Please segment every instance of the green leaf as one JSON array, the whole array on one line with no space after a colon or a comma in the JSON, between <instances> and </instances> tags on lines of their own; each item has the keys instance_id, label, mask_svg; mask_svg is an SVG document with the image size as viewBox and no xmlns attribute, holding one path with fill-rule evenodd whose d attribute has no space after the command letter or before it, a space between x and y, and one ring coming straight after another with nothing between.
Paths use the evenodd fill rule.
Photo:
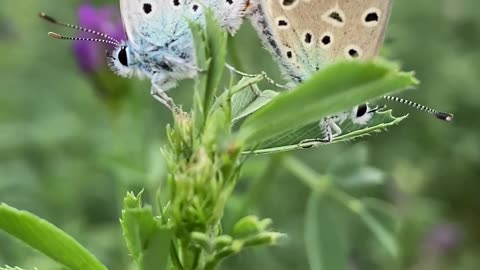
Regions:
<instances>
[{"instance_id":1,"label":"green leaf","mask_svg":"<svg viewBox=\"0 0 480 270\"><path fill-rule=\"evenodd\" d=\"M195 120L194 131L195 136L199 135L203 129L204 121L206 114L204 110L203 103L203 98L205 94L207 87L207 73L209 69L210 63L208 59L208 55L207 44L205 35L204 30L202 25L189 20L189 26L191 30L194 43L195 47L195 53L196 65L199 70L201 70L195 78L193 110L193 116Z\"/></svg>"},{"instance_id":2,"label":"green leaf","mask_svg":"<svg viewBox=\"0 0 480 270\"><path fill-rule=\"evenodd\" d=\"M392 206L380 200L368 198L370 199L362 199L363 207L359 210L358 214L363 222L372 233L389 253L392 257L397 258L398 256L398 244L395 237L398 227L398 221L395 216L395 212Z\"/></svg>"},{"instance_id":3,"label":"green leaf","mask_svg":"<svg viewBox=\"0 0 480 270\"><path fill-rule=\"evenodd\" d=\"M150 206L142 206L141 199L141 193L137 196L131 193L127 193L124 202L124 208L122 211L121 225L128 250L134 259L137 265L140 270L166 269L170 252L171 231L169 229L160 227L158 221L153 215L152 210Z\"/></svg>"},{"instance_id":4,"label":"green leaf","mask_svg":"<svg viewBox=\"0 0 480 270\"><path fill-rule=\"evenodd\" d=\"M92 254L79 243L70 236L52 224L28 212L18 210L5 204L0 204L0 229L11 235L63 265L73 270L106 270L107 268Z\"/></svg>"},{"instance_id":5,"label":"green leaf","mask_svg":"<svg viewBox=\"0 0 480 270\"><path fill-rule=\"evenodd\" d=\"M363 144L356 144L342 152L338 153L337 154L329 165L327 170L327 174L331 175L335 183L336 184L344 188L355 188L367 186L383 184L386 177L384 173L379 169L368 166L368 148Z\"/></svg>"},{"instance_id":6,"label":"green leaf","mask_svg":"<svg viewBox=\"0 0 480 270\"><path fill-rule=\"evenodd\" d=\"M232 93L231 99L232 109L231 107L232 112L231 114L233 119L232 120L238 117L245 109L247 107L258 97L258 93L262 92L261 91L256 84L252 85L247 85L247 87L242 91L240 91L236 93ZM246 79L242 78L239 82L239 83Z\"/></svg>"},{"instance_id":7,"label":"green leaf","mask_svg":"<svg viewBox=\"0 0 480 270\"><path fill-rule=\"evenodd\" d=\"M346 248L343 241L341 227L336 219L334 205L330 200L315 193L312 193L308 201L306 212L305 231L305 242L308 259L311 270L344 270L348 269L348 258Z\"/></svg>"},{"instance_id":8,"label":"green leaf","mask_svg":"<svg viewBox=\"0 0 480 270\"><path fill-rule=\"evenodd\" d=\"M239 101L240 101L236 108L232 108L232 113L236 112L242 105L243 99L252 99L257 95L251 92L253 86L253 90L259 89L256 86L256 84L263 80L263 76L260 75L255 77L244 77L233 86L231 87L230 91L225 91L217 98L212 107L212 110L216 110L221 106L225 106L225 104L228 100L230 98L234 99L234 96L237 94L236 101L232 100L232 106ZM241 92L250 92L245 95L248 97L242 97Z\"/></svg>"},{"instance_id":9,"label":"green leaf","mask_svg":"<svg viewBox=\"0 0 480 270\"><path fill-rule=\"evenodd\" d=\"M206 23L206 39L208 51L208 55L211 59L211 64L208 71L208 75L206 90L204 96L204 111L208 113L211 105L212 105L215 94L218 89L218 86L222 78L223 72L225 68L225 64L227 48L227 34L221 27L216 19L213 11L210 8L205 11Z\"/></svg>"},{"instance_id":10,"label":"green leaf","mask_svg":"<svg viewBox=\"0 0 480 270\"><path fill-rule=\"evenodd\" d=\"M287 156L282 159L283 166L293 174L308 187L312 190L319 194L325 192L332 187L332 183L330 175L321 175L308 166L303 163L299 160L291 156Z\"/></svg>"},{"instance_id":11,"label":"green leaf","mask_svg":"<svg viewBox=\"0 0 480 270\"><path fill-rule=\"evenodd\" d=\"M270 226L273 220L267 219L260 220L257 216L246 216L238 221L234 226L232 232L232 236L236 238L243 238L249 236L250 236L263 232L267 230L268 226Z\"/></svg>"},{"instance_id":12,"label":"green leaf","mask_svg":"<svg viewBox=\"0 0 480 270\"><path fill-rule=\"evenodd\" d=\"M203 130L219 84L222 78L225 63L226 53L227 34L220 26L211 10L207 9L205 13L205 26L191 21L189 22L195 46L196 65L200 71L195 80L194 107L194 111L196 134L200 134Z\"/></svg>"},{"instance_id":13,"label":"green leaf","mask_svg":"<svg viewBox=\"0 0 480 270\"><path fill-rule=\"evenodd\" d=\"M0 270L27 270L19 267L11 267L7 265L8 266L2 267L0 267ZM33 270L38 270L37 268L33 268Z\"/></svg>"},{"instance_id":14,"label":"green leaf","mask_svg":"<svg viewBox=\"0 0 480 270\"><path fill-rule=\"evenodd\" d=\"M341 62L331 65L315 75L311 79L300 85L294 90L285 92L281 94L246 120L239 131L238 138L247 146L256 146L268 140L295 130L317 121L323 117L347 110L357 105L373 99L415 85L416 81L411 73L400 72L390 65L377 62Z\"/></svg>"},{"instance_id":15,"label":"green leaf","mask_svg":"<svg viewBox=\"0 0 480 270\"><path fill-rule=\"evenodd\" d=\"M253 113L271 101L275 97L280 93L270 90L260 91L256 85L252 85L249 89L232 96L232 122L234 123L244 118Z\"/></svg>"},{"instance_id":16,"label":"green leaf","mask_svg":"<svg viewBox=\"0 0 480 270\"><path fill-rule=\"evenodd\" d=\"M389 127L396 125L407 117L406 116L398 117L393 117L390 110L389 110L382 112L377 112L367 124L363 126L359 126L352 123L351 120L347 120L341 127L343 133L339 136L329 143L325 143L313 142L303 143L303 141L319 138L324 138L325 136L322 132L317 122L306 125L298 129L289 131L274 138L269 139L261 145L257 147L252 151L246 151L246 153L261 154L269 154L295 150L309 149L313 147L317 147L335 143L349 141L385 130Z\"/></svg>"}]
</instances>

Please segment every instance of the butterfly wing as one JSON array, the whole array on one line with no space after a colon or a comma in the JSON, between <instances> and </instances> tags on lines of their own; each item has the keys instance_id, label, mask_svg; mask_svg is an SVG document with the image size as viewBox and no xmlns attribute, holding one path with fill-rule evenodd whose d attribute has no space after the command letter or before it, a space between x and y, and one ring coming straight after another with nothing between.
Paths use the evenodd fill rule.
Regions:
<instances>
[{"instance_id":1,"label":"butterfly wing","mask_svg":"<svg viewBox=\"0 0 480 270\"><path fill-rule=\"evenodd\" d=\"M201 14L200 6L197 4L196 10L192 7L194 1L188 0L120 0L120 5L122 17L124 24L125 31L130 42L138 46L153 45L158 46L162 46L175 40L185 38L189 33L188 25L186 22L186 17L194 21L198 20Z\"/></svg>"},{"instance_id":2,"label":"butterfly wing","mask_svg":"<svg viewBox=\"0 0 480 270\"><path fill-rule=\"evenodd\" d=\"M202 2L207 6L212 8L221 26L229 32L233 34L238 30L241 25L246 14L251 6L250 0L203 0Z\"/></svg>"},{"instance_id":3,"label":"butterfly wing","mask_svg":"<svg viewBox=\"0 0 480 270\"><path fill-rule=\"evenodd\" d=\"M252 19L254 25L267 46L273 53L287 75L295 82L299 83L321 68L327 63L338 59L347 58L371 59L376 56L383 42L384 35L390 14L392 0L364 0L360 1L346 0L260 0L254 8Z\"/></svg>"},{"instance_id":4,"label":"butterfly wing","mask_svg":"<svg viewBox=\"0 0 480 270\"><path fill-rule=\"evenodd\" d=\"M120 7L125 30L130 42L138 45L139 43L146 42L157 45L160 41L170 40L182 37L186 31L190 31L188 27L187 20L198 21L202 16L204 7L209 7L213 9L217 18L222 26L230 32L236 31L240 26L246 10L249 4L249 0L206 0L202 1L186 0L120 0Z\"/></svg>"}]
</instances>

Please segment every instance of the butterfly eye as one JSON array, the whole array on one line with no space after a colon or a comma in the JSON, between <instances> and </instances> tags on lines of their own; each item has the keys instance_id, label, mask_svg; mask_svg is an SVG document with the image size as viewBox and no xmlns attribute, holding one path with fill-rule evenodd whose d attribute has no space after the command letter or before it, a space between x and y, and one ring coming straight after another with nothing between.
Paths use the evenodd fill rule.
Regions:
<instances>
[{"instance_id":1,"label":"butterfly eye","mask_svg":"<svg viewBox=\"0 0 480 270\"><path fill-rule=\"evenodd\" d=\"M128 61L127 51L127 47L123 46L124 47L121 47L119 51L117 56L119 61L123 66L127 67L129 66Z\"/></svg>"},{"instance_id":2,"label":"butterfly eye","mask_svg":"<svg viewBox=\"0 0 480 270\"><path fill-rule=\"evenodd\" d=\"M152 5L149 3L144 3L143 5L143 9L144 13L148 15L149 14L152 12Z\"/></svg>"},{"instance_id":3,"label":"butterfly eye","mask_svg":"<svg viewBox=\"0 0 480 270\"><path fill-rule=\"evenodd\" d=\"M233 0L226 0L226 4L227 2L230 6L231 5L233 4Z\"/></svg>"},{"instance_id":4,"label":"butterfly eye","mask_svg":"<svg viewBox=\"0 0 480 270\"><path fill-rule=\"evenodd\" d=\"M377 26L380 20L381 12L379 9L375 8L370 8L366 10L362 16L362 22L365 26L369 27L373 27Z\"/></svg>"},{"instance_id":5,"label":"butterfly eye","mask_svg":"<svg viewBox=\"0 0 480 270\"><path fill-rule=\"evenodd\" d=\"M357 117L361 117L365 115L367 113L368 109L368 108L367 104L363 104L359 105L356 109L356 115Z\"/></svg>"},{"instance_id":6,"label":"butterfly eye","mask_svg":"<svg viewBox=\"0 0 480 270\"><path fill-rule=\"evenodd\" d=\"M369 105L365 103L360 105L359 105L354 108L351 113L351 119L354 124L363 125L367 124L369 121L374 115L375 111L379 110L377 109L373 109L373 110L368 106Z\"/></svg>"}]
</instances>

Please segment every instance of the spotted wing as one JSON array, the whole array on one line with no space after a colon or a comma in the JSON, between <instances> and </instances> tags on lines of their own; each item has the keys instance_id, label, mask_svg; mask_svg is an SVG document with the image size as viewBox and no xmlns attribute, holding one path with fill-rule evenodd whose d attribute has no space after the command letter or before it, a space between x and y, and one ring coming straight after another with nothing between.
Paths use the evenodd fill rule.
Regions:
<instances>
[{"instance_id":1,"label":"spotted wing","mask_svg":"<svg viewBox=\"0 0 480 270\"><path fill-rule=\"evenodd\" d=\"M200 21L203 16L203 8L208 7L213 9L217 18L223 27L231 32L236 31L240 26L246 10L249 4L249 0L148 0L120 0L120 7L125 30L129 39L133 44L148 43L156 45L162 45L167 42L184 38L190 30L188 26L187 20ZM191 40L185 40L185 42L191 42Z\"/></svg>"},{"instance_id":2,"label":"spotted wing","mask_svg":"<svg viewBox=\"0 0 480 270\"><path fill-rule=\"evenodd\" d=\"M182 42L188 42L188 38L190 38L188 25L185 18L195 21L200 19L202 7L193 0L120 0L120 7L125 30L130 42L138 46L149 46L147 45L162 46L167 45L173 42L179 43Z\"/></svg>"},{"instance_id":3,"label":"spotted wing","mask_svg":"<svg viewBox=\"0 0 480 270\"><path fill-rule=\"evenodd\" d=\"M295 82L299 83L324 66L329 62L344 58L370 59L376 56L382 44L391 9L392 1L388 0L260 0L254 8L252 19L254 25L268 47L273 53L287 75Z\"/></svg>"}]
</instances>

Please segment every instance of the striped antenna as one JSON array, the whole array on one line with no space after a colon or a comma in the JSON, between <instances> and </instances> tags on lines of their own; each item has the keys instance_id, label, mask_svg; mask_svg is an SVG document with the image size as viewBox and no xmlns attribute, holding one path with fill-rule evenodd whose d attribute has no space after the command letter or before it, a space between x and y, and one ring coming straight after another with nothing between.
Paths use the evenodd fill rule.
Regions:
<instances>
[{"instance_id":1,"label":"striped antenna","mask_svg":"<svg viewBox=\"0 0 480 270\"><path fill-rule=\"evenodd\" d=\"M433 115L437 118L448 122L453 121L454 117L454 115L450 113L441 112L425 106L408 100L393 96L383 96L384 99L400 103L411 107L416 109Z\"/></svg>"},{"instance_id":2,"label":"striped antenna","mask_svg":"<svg viewBox=\"0 0 480 270\"><path fill-rule=\"evenodd\" d=\"M49 36L56 39L65 40L82 41L86 41L104 43L109 44L114 46L118 46L120 44L109 40L100 39L94 38L87 38L71 37L63 36L57 33L53 32L48 32L48 36Z\"/></svg>"},{"instance_id":3,"label":"striped antenna","mask_svg":"<svg viewBox=\"0 0 480 270\"><path fill-rule=\"evenodd\" d=\"M70 28L88 33L98 36L111 41L115 43L115 45L121 44L120 43L120 41L104 33L89 29L79 26L62 22L61 22L46 14L42 12L38 14L40 18L41 18L53 24L54 24Z\"/></svg>"}]
</instances>

